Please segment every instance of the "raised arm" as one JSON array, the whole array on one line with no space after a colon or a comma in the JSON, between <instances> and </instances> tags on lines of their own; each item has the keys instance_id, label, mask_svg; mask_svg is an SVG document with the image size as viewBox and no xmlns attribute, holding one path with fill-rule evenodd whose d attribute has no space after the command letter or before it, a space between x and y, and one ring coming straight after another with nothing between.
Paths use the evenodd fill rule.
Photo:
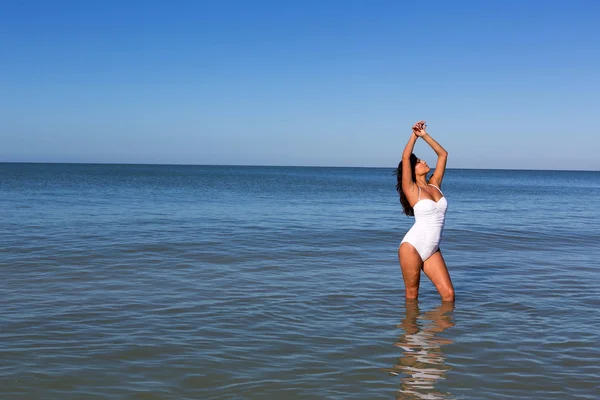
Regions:
<instances>
[{"instance_id":1,"label":"raised arm","mask_svg":"<svg viewBox=\"0 0 600 400\"><path fill-rule=\"evenodd\" d=\"M414 149L415 144L418 138L414 129L407 144L404 149L402 156L402 190L407 197L411 196L415 189L416 185L412 179L412 172L411 163L410 159Z\"/></svg>"},{"instance_id":2,"label":"raised arm","mask_svg":"<svg viewBox=\"0 0 600 400\"><path fill-rule=\"evenodd\" d=\"M441 185L445 171L447 161L448 153L445 149L426 132L426 126L424 120L421 125L421 129L418 129L414 134L420 137L427 142L436 153L438 157L434 173L429 180L431 183L441 188Z\"/></svg>"}]
</instances>

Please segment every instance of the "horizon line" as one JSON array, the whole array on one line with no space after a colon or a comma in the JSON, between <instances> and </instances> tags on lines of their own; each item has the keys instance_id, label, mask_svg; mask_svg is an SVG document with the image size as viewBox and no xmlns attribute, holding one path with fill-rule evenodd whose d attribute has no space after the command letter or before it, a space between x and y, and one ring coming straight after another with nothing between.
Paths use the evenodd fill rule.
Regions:
<instances>
[{"instance_id":1,"label":"horizon line","mask_svg":"<svg viewBox=\"0 0 600 400\"><path fill-rule=\"evenodd\" d=\"M395 169L395 166L346 166L324 165L278 165L256 164L190 164L168 163L138 163L116 162L54 162L32 161L0 161L0 164L39 164L96 165L109 165L154 166L175 166L218 167L247 167L262 168L266 167L281 168L349 168L376 169ZM600 172L600 170L582 170L572 169L568 170L554 169L517 168L483 168L461 167L456 167L452 168L446 168L446 170L486 170L509 171L539 171L572 172Z\"/></svg>"}]
</instances>

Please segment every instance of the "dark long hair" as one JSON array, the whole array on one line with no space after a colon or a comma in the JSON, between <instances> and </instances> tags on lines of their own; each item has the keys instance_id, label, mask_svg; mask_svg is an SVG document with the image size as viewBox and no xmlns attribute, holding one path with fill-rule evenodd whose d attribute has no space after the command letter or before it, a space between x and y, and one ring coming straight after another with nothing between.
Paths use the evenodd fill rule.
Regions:
<instances>
[{"instance_id":1,"label":"dark long hair","mask_svg":"<svg viewBox=\"0 0 600 400\"><path fill-rule=\"evenodd\" d=\"M400 202L403 208L403 212L408 216L414 216L414 211L404 193L402 189L402 172L403 164L401 160L395 172L397 179L396 189L400 196ZM414 154L411 154L410 159L410 165L411 171L412 181L416 183L415 167L417 163L418 159Z\"/></svg>"}]
</instances>

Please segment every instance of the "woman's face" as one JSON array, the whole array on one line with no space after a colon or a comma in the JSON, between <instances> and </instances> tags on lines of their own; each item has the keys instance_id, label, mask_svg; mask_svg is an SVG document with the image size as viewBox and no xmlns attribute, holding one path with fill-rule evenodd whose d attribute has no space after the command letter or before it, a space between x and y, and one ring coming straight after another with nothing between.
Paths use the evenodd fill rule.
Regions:
<instances>
[{"instance_id":1,"label":"woman's face","mask_svg":"<svg viewBox=\"0 0 600 400\"><path fill-rule=\"evenodd\" d=\"M415 166L415 174L418 176L422 175L426 175L430 170L429 166L427 164L424 160L418 159L417 158L417 163Z\"/></svg>"}]
</instances>

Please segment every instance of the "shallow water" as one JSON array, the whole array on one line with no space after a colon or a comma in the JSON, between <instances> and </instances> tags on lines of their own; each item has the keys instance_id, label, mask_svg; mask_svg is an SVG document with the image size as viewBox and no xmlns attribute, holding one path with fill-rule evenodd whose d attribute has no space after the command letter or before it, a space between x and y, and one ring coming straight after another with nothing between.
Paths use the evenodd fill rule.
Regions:
<instances>
[{"instance_id":1,"label":"shallow water","mask_svg":"<svg viewBox=\"0 0 600 400\"><path fill-rule=\"evenodd\" d=\"M600 260L599 172L448 170L442 190L450 203L441 247L458 294L455 306L443 305L431 283L423 276L419 303L404 304L402 279L397 260L397 246L413 220L401 214L392 169L31 164L0 164L0 292L4 301L0 313L0 397L14 399L44 398L161 399L338 399L598 399L600 391Z\"/></svg>"}]
</instances>

